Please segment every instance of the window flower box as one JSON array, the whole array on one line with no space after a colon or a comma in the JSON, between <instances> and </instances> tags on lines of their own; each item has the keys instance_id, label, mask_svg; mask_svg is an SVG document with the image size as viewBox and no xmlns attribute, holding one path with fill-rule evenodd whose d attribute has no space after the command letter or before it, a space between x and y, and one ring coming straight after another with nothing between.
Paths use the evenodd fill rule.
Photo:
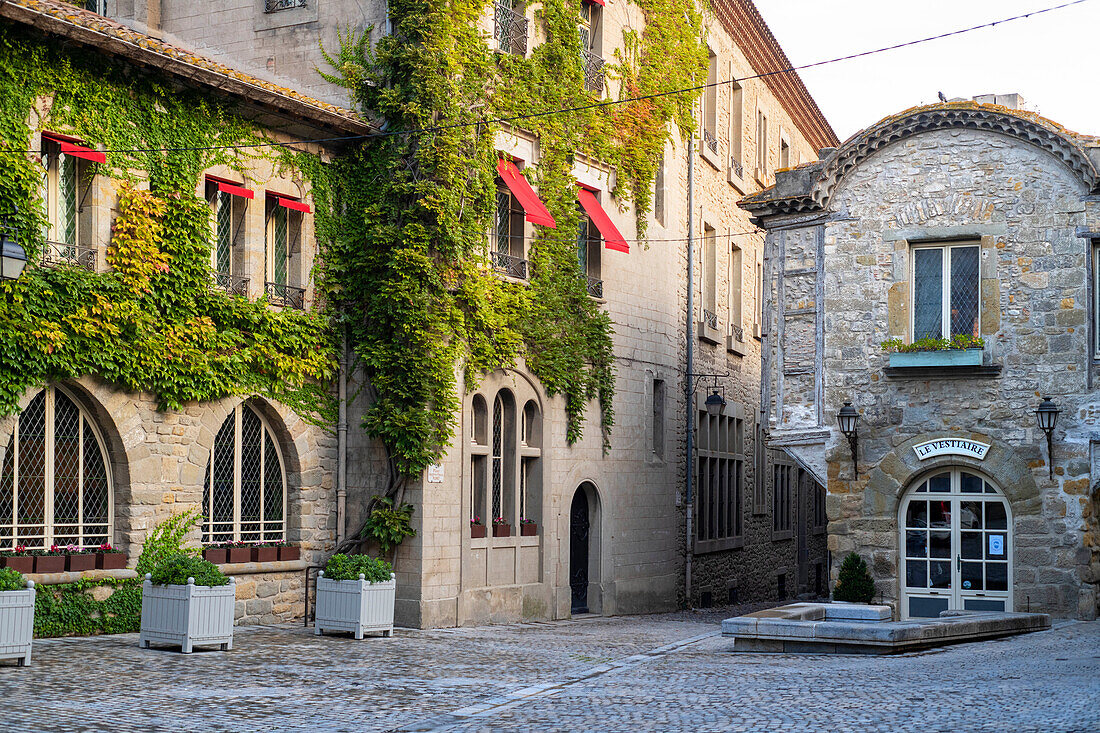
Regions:
<instances>
[{"instance_id":1,"label":"window flower box","mask_svg":"<svg viewBox=\"0 0 1100 733\"><path fill-rule=\"evenodd\" d=\"M33 572L35 558L30 555L20 553L23 552L18 550L14 553L7 553L0 556L0 566L7 567L21 573L27 574Z\"/></svg>"},{"instance_id":2,"label":"window flower box","mask_svg":"<svg viewBox=\"0 0 1100 733\"><path fill-rule=\"evenodd\" d=\"M194 645L220 645L222 651L232 650L232 643L235 599L235 583L232 577L225 586L196 586L192 577L186 585L153 585L151 575L147 574L143 585L139 647L148 648L152 642L181 646L182 653L191 654Z\"/></svg>"},{"instance_id":3,"label":"window flower box","mask_svg":"<svg viewBox=\"0 0 1100 733\"><path fill-rule=\"evenodd\" d=\"M484 525L478 524L471 524L470 526L471 538L478 539L486 538L487 534L487 529Z\"/></svg>"},{"instance_id":4,"label":"window flower box","mask_svg":"<svg viewBox=\"0 0 1100 733\"><path fill-rule=\"evenodd\" d=\"M96 569L96 555L93 553L78 552L66 555L66 571L73 572L82 572Z\"/></svg>"},{"instance_id":5,"label":"window flower box","mask_svg":"<svg viewBox=\"0 0 1100 733\"><path fill-rule=\"evenodd\" d=\"M982 366L984 352L982 348L968 348L966 349L955 349L903 352L896 352L888 354L890 367L935 367Z\"/></svg>"},{"instance_id":6,"label":"window flower box","mask_svg":"<svg viewBox=\"0 0 1100 733\"><path fill-rule=\"evenodd\" d=\"M315 634L319 635L326 631L339 631L352 632L355 639L362 639L364 632L380 630L385 637L392 637L396 582L396 575L391 572L389 581L368 582L361 573L358 580L332 580L325 578L323 571L318 574L316 601Z\"/></svg>"},{"instance_id":7,"label":"window flower box","mask_svg":"<svg viewBox=\"0 0 1100 733\"><path fill-rule=\"evenodd\" d=\"M26 590L14 590L0 591L0 659L18 659L18 666L25 666L30 663L33 638L33 622L36 590L33 581L26 581Z\"/></svg>"},{"instance_id":8,"label":"window flower box","mask_svg":"<svg viewBox=\"0 0 1100 733\"><path fill-rule=\"evenodd\" d=\"M105 542L97 548L95 555L95 565L96 569L103 569L107 570L122 569L126 567L127 558L125 554L119 550L113 548L110 544Z\"/></svg>"},{"instance_id":9,"label":"window flower box","mask_svg":"<svg viewBox=\"0 0 1100 733\"><path fill-rule=\"evenodd\" d=\"M251 547L251 562L275 562L278 558L278 548L274 546L260 545Z\"/></svg>"},{"instance_id":10,"label":"window flower box","mask_svg":"<svg viewBox=\"0 0 1100 733\"><path fill-rule=\"evenodd\" d=\"M522 520L520 526L520 532L521 536L537 536L537 531L538 527L536 522L529 520Z\"/></svg>"},{"instance_id":11,"label":"window flower box","mask_svg":"<svg viewBox=\"0 0 1100 733\"><path fill-rule=\"evenodd\" d=\"M227 562L227 547L211 546L203 548L203 558L209 562L216 564L223 564Z\"/></svg>"},{"instance_id":12,"label":"window flower box","mask_svg":"<svg viewBox=\"0 0 1100 733\"><path fill-rule=\"evenodd\" d=\"M227 556L226 563L246 563L251 561L252 555L252 547L243 544L230 546L226 547Z\"/></svg>"},{"instance_id":13,"label":"window flower box","mask_svg":"<svg viewBox=\"0 0 1100 733\"><path fill-rule=\"evenodd\" d=\"M38 574L64 572L66 567L66 555L62 554L43 554L34 557L34 572Z\"/></svg>"},{"instance_id":14,"label":"window flower box","mask_svg":"<svg viewBox=\"0 0 1100 733\"><path fill-rule=\"evenodd\" d=\"M493 537L511 537L511 525L506 522L500 522L494 521L493 526Z\"/></svg>"},{"instance_id":15,"label":"window flower box","mask_svg":"<svg viewBox=\"0 0 1100 733\"><path fill-rule=\"evenodd\" d=\"M276 548L278 553L277 561L296 561L300 559L301 554L301 550L300 546L288 546L290 545Z\"/></svg>"}]
</instances>

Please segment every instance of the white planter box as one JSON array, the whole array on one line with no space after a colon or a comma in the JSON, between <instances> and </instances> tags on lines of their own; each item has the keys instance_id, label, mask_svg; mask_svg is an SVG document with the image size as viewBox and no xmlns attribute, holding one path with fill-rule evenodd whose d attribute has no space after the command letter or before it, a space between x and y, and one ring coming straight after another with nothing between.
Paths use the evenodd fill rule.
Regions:
<instances>
[{"instance_id":1,"label":"white planter box","mask_svg":"<svg viewBox=\"0 0 1100 733\"><path fill-rule=\"evenodd\" d=\"M362 574L359 580L332 580L324 578L321 571L317 580L315 634L321 634L325 631L349 631L354 633L356 639L362 639L365 631L381 631L385 637L392 637L395 599L396 577L392 572L390 581L372 583L365 581Z\"/></svg>"},{"instance_id":2,"label":"white planter box","mask_svg":"<svg viewBox=\"0 0 1100 733\"><path fill-rule=\"evenodd\" d=\"M18 659L18 666L27 666L30 662L33 637L33 622L36 590L33 581L28 581L26 590L0 592L0 659Z\"/></svg>"},{"instance_id":3,"label":"white planter box","mask_svg":"<svg viewBox=\"0 0 1100 733\"><path fill-rule=\"evenodd\" d=\"M188 585L153 585L147 573L143 586L139 647L148 648L152 642L181 646L183 653L191 653L193 645L220 645L223 651L232 649L235 596L235 582L232 577L226 586L197 586L190 577Z\"/></svg>"}]
</instances>

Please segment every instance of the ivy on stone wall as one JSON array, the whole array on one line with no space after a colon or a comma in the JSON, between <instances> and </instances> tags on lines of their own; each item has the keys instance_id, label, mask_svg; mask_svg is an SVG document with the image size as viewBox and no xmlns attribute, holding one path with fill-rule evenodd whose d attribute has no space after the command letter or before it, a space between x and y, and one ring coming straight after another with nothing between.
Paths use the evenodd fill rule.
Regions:
<instances>
[{"instance_id":1,"label":"ivy on stone wall","mask_svg":"<svg viewBox=\"0 0 1100 733\"><path fill-rule=\"evenodd\" d=\"M690 132L694 94L527 119L522 124L539 138L541 155L532 177L558 228L537 227L528 251L530 282L517 284L492 275L485 244L494 211L495 181L494 118L590 105L599 99L586 89L578 29L580 0L544 0L535 12L546 37L526 57L492 52L477 25L489 7L487 0L394 0L388 5L393 31L371 47L368 33L347 33L328 60L335 71L325 77L348 88L359 105L384 118L392 135L366 141L355 154L315 175L319 239L325 255L319 281L347 327L351 343L366 372L375 396L364 420L370 435L385 442L400 474L417 474L449 445L461 404L456 388L459 373L471 390L486 373L515 366L521 358L550 394L566 397L568 443L580 439L587 402L598 399L606 449L613 420L614 376L610 318L590 299L578 268L576 234L579 221L573 166L578 152L617 168L617 200L633 203L640 223L648 209L653 176L672 122ZM623 98L689 87L705 68L701 18L692 0L641 0L645 29L625 32L625 51L608 67L621 80Z\"/></svg>"},{"instance_id":2,"label":"ivy on stone wall","mask_svg":"<svg viewBox=\"0 0 1100 733\"><path fill-rule=\"evenodd\" d=\"M142 585L138 579L83 579L74 583L54 585L35 585L34 637L51 637L136 632L140 628Z\"/></svg>"},{"instance_id":3,"label":"ivy on stone wall","mask_svg":"<svg viewBox=\"0 0 1100 733\"><path fill-rule=\"evenodd\" d=\"M176 89L97 54L65 47L63 42L0 26L0 138L4 175L0 177L0 219L15 230L32 263L38 261L45 242L41 187L42 169L36 155L24 154L34 130L69 132L108 151L106 165L96 164L95 173L124 183L106 257L111 270L97 273L74 267L29 265L19 280L0 282L0 414L12 414L25 393L50 381L94 375L129 391L155 393L162 409L179 409L186 403L239 395L264 394L286 402L309 420L329 421L334 410L323 384L335 373L335 352L327 317L320 313L270 309L265 298L253 302L211 288L209 205L194 193L204 169L221 164L247 173L250 157L264 156L278 166L290 162L292 154L279 150L193 149L258 142L263 137L257 128L200 93Z\"/></svg>"}]
</instances>

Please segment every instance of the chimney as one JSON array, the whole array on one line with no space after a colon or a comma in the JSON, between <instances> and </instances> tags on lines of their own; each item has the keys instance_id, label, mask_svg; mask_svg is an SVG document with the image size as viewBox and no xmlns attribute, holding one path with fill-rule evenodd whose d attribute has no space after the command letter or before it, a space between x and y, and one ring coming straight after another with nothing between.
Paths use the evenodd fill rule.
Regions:
<instances>
[{"instance_id":1,"label":"chimney","mask_svg":"<svg viewBox=\"0 0 1100 733\"><path fill-rule=\"evenodd\" d=\"M1009 94L984 94L973 97L973 101L983 104L993 104L1016 110L1023 110L1025 103L1023 97L1018 93L1011 93Z\"/></svg>"}]
</instances>

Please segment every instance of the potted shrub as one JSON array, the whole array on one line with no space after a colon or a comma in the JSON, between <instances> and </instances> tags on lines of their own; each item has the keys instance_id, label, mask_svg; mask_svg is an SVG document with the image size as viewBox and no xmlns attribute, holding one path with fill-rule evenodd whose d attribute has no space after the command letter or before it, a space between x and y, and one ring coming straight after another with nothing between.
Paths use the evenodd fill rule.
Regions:
<instances>
[{"instance_id":1,"label":"potted shrub","mask_svg":"<svg viewBox=\"0 0 1100 733\"><path fill-rule=\"evenodd\" d=\"M278 558L278 549L273 543L267 542L259 542L251 547L251 562L275 562Z\"/></svg>"},{"instance_id":2,"label":"potted shrub","mask_svg":"<svg viewBox=\"0 0 1100 733\"><path fill-rule=\"evenodd\" d=\"M362 639L365 631L381 631L385 637L392 637L396 580L390 564L384 560L362 555L335 554L328 562L324 570L318 574L316 600L315 634L321 634L325 631L339 631L352 632L355 639Z\"/></svg>"},{"instance_id":3,"label":"potted shrub","mask_svg":"<svg viewBox=\"0 0 1100 733\"><path fill-rule=\"evenodd\" d=\"M507 537L511 536L511 525L502 517L497 517L493 519L493 537Z\"/></svg>"},{"instance_id":4,"label":"potted shrub","mask_svg":"<svg viewBox=\"0 0 1100 733\"><path fill-rule=\"evenodd\" d=\"M96 555L94 552L87 550L75 545L69 545L65 548L66 554L66 570L72 572L82 572L95 569L96 565Z\"/></svg>"},{"instance_id":5,"label":"potted shrub","mask_svg":"<svg viewBox=\"0 0 1100 733\"><path fill-rule=\"evenodd\" d=\"M279 561L296 561L300 559L301 549L298 545L292 545L286 541L272 543L277 547Z\"/></svg>"},{"instance_id":6,"label":"potted shrub","mask_svg":"<svg viewBox=\"0 0 1100 733\"><path fill-rule=\"evenodd\" d=\"M54 544L49 550L38 550L35 554L34 572L38 574L47 573L55 573L64 572L66 567L66 555L63 550Z\"/></svg>"},{"instance_id":7,"label":"potted shrub","mask_svg":"<svg viewBox=\"0 0 1100 733\"><path fill-rule=\"evenodd\" d=\"M14 570L21 573L33 573L35 558L23 545L16 545L14 552L9 553L5 553L1 556L3 561L3 566Z\"/></svg>"},{"instance_id":8,"label":"potted shrub","mask_svg":"<svg viewBox=\"0 0 1100 733\"><path fill-rule=\"evenodd\" d=\"M244 542L239 541L235 542L226 542L227 557L226 562L231 563L243 563L251 561L252 551L251 546Z\"/></svg>"},{"instance_id":9,"label":"potted shrub","mask_svg":"<svg viewBox=\"0 0 1100 733\"><path fill-rule=\"evenodd\" d=\"M232 640L235 598L235 582L220 572L216 566L201 558L178 554L167 557L145 576L143 585L139 647L148 648L152 642L181 646L182 653L191 654L194 645L219 645L223 651L232 649Z\"/></svg>"},{"instance_id":10,"label":"potted shrub","mask_svg":"<svg viewBox=\"0 0 1100 733\"><path fill-rule=\"evenodd\" d=\"M33 637L33 624L35 600L34 582L25 579L22 574L9 567L0 569L0 659L18 658L18 666L24 666L30 663Z\"/></svg>"},{"instance_id":11,"label":"potted shrub","mask_svg":"<svg viewBox=\"0 0 1100 733\"><path fill-rule=\"evenodd\" d=\"M474 519L470 520L470 524L471 538L486 538L486 528L482 522L481 518L475 515Z\"/></svg>"},{"instance_id":12,"label":"potted shrub","mask_svg":"<svg viewBox=\"0 0 1100 733\"><path fill-rule=\"evenodd\" d=\"M127 557L122 551L113 547L109 542L105 542L97 548L95 555L95 567L99 569L110 570L126 568Z\"/></svg>"},{"instance_id":13,"label":"potted shrub","mask_svg":"<svg viewBox=\"0 0 1100 733\"><path fill-rule=\"evenodd\" d=\"M520 532L521 536L537 536L537 523L533 520L524 518L520 518Z\"/></svg>"},{"instance_id":14,"label":"potted shrub","mask_svg":"<svg viewBox=\"0 0 1100 733\"><path fill-rule=\"evenodd\" d=\"M833 600L843 602L869 604L873 600L874 592L874 583L864 560L856 552L851 552L845 557L840 568L833 593Z\"/></svg>"},{"instance_id":15,"label":"potted shrub","mask_svg":"<svg viewBox=\"0 0 1100 733\"><path fill-rule=\"evenodd\" d=\"M216 543L203 548L203 557L209 562L216 564L223 564L227 562L227 547L221 543Z\"/></svg>"}]
</instances>

